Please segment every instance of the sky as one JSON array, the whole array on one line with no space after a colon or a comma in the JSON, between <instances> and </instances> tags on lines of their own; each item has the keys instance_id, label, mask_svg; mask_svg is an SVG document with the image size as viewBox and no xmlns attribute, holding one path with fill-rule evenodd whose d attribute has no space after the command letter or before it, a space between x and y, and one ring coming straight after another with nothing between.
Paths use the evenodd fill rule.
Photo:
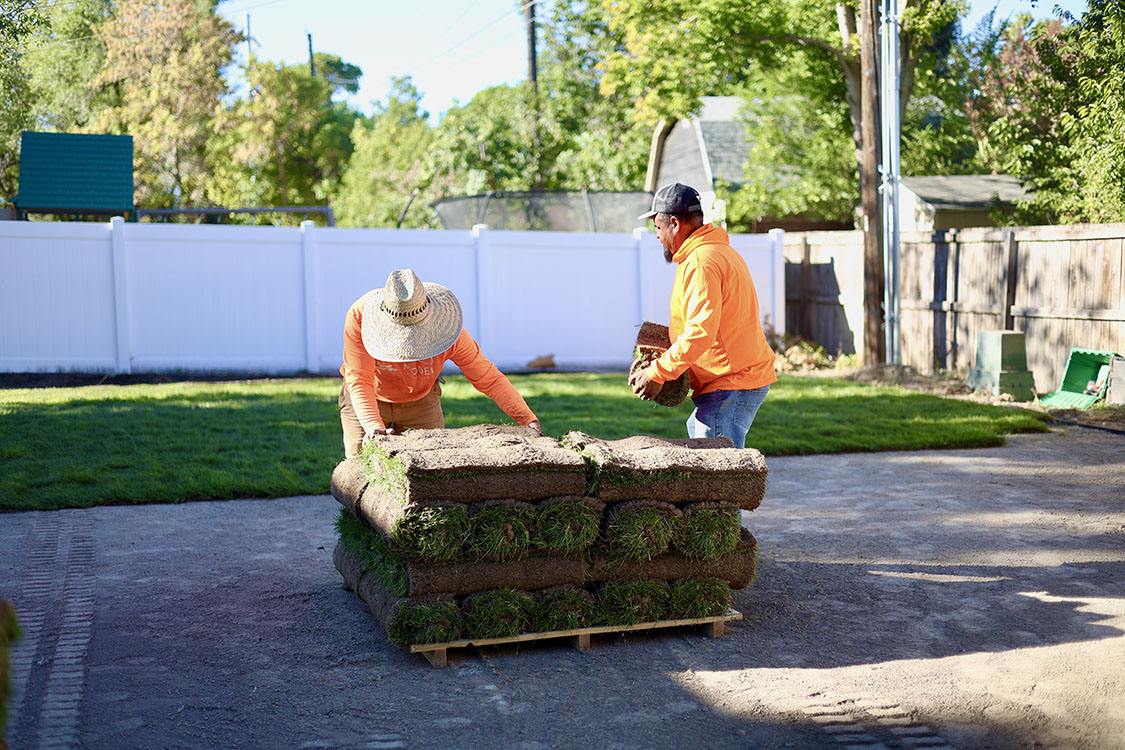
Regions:
<instances>
[{"instance_id":1,"label":"sky","mask_svg":"<svg viewBox=\"0 0 1125 750\"><path fill-rule=\"evenodd\" d=\"M219 6L220 13L239 30L245 32L248 18L254 54L263 59L291 64L308 62L308 34L316 51L335 54L363 69L359 93L350 98L351 105L370 115L374 102L386 99L392 76L410 75L423 97L423 105L434 122L453 105L467 103L476 92L495 85L516 83L527 78L527 43L524 16L515 0L316 0L227 0ZM971 30L983 15L996 6L998 19L1026 10L1037 18L1051 18L1056 5L1079 16L1086 0L1040 0L1034 5L1028 0L971 0L971 9L963 28ZM551 0L538 0L537 15L545 18ZM236 64L245 65L247 49L243 43Z\"/></svg>"}]
</instances>

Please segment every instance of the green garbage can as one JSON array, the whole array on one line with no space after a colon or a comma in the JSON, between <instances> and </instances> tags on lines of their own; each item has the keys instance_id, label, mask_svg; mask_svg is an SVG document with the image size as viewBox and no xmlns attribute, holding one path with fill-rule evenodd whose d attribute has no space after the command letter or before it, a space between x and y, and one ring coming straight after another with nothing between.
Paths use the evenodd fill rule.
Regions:
<instances>
[{"instance_id":1,"label":"green garbage can","mask_svg":"<svg viewBox=\"0 0 1125 750\"><path fill-rule=\"evenodd\" d=\"M1059 389L1041 398L1042 405L1054 408L1070 408L1085 409L1105 397L1109 377L1110 363L1117 354L1113 352L1071 348L1066 368Z\"/></svg>"}]
</instances>

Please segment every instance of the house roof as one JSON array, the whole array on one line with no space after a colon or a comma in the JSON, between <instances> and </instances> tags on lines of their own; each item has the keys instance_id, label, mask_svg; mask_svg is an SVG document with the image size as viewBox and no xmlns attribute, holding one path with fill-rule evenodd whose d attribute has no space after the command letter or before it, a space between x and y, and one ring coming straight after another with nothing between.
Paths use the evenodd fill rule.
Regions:
<instances>
[{"instance_id":1,"label":"house roof","mask_svg":"<svg viewBox=\"0 0 1125 750\"><path fill-rule=\"evenodd\" d=\"M738 184L743 180L743 167L747 160L750 148L746 138L746 127L743 117L744 103L741 98L732 96L718 97L703 97L701 110L697 118L698 124L710 164L713 179Z\"/></svg>"},{"instance_id":2,"label":"house roof","mask_svg":"<svg viewBox=\"0 0 1125 750\"><path fill-rule=\"evenodd\" d=\"M19 193L12 201L19 209L38 211L86 211L97 212L130 211L134 209L133 178L133 144L131 136L88 134L48 133L25 131L21 134Z\"/></svg>"},{"instance_id":3,"label":"house roof","mask_svg":"<svg viewBox=\"0 0 1125 750\"><path fill-rule=\"evenodd\" d=\"M1011 204L1019 200L1026 199L1028 195L1017 178L1007 175L962 175L950 176L902 177L901 184L921 199L938 209L970 209L989 208L996 203Z\"/></svg>"}]
</instances>

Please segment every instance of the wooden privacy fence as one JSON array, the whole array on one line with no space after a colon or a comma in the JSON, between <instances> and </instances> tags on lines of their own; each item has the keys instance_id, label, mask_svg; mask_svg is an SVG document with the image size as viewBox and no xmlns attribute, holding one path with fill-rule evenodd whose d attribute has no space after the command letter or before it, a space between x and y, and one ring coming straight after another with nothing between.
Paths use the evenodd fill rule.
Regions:
<instances>
[{"instance_id":1,"label":"wooden privacy fence","mask_svg":"<svg viewBox=\"0 0 1125 750\"><path fill-rule=\"evenodd\" d=\"M1125 352L1125 224L943 230L903 236L900 255L900 294L903 363L926 373L944 370L964 374L973 366L978 332L986 330L1016 330L1025 332L1028 362L1040 394L1058 388L1071 347ZM786 233L786 306L789 331L817 341L833 352L854 353L863 349L863 250L861 232Z\"/></svg>"}]
</instances>

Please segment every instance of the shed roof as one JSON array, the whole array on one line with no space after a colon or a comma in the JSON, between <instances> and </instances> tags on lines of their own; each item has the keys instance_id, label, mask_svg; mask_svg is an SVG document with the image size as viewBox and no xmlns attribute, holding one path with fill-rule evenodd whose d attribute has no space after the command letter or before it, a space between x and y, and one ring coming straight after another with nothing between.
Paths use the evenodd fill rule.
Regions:
<instances>
[{"instance_id":1,"label":"shed roof","mask_svg":"<svg viewBox=\"0 0 1125 750\"><path fill-rule=\"evenodd\" d=\"M902 177L901 184L921 199L938 209L971 209L988 208L996 203L1011 204L1019 200L1026 199L1028 195L1017 178L1009 175L961 175L957 176L938 176Z\"/></svg>"},{"instance_id":2,"label":"shed roof","mask_svg":"<svg viewBox=\"0 0 1125 750\"><path fill-rule=\"evenodd\" d=\"M21 136L19 191L13 202L20 210L109 212L116 211L130 211L134 209L133 178L133 136L90 134L48 133L24 131Z\"/></svg>"}]
</instances>

